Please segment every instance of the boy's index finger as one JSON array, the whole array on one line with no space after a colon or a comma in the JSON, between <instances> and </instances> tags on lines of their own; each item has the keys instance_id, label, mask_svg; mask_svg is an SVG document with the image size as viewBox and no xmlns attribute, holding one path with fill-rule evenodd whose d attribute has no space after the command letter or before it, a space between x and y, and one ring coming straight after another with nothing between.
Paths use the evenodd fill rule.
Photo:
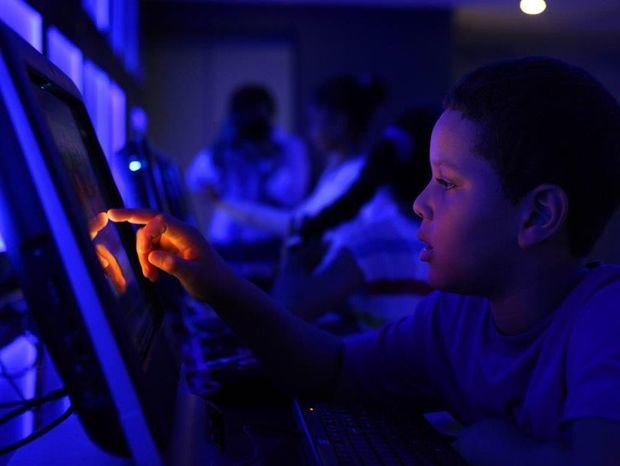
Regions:
<instances>
[{"instance_id":1,"label":"boy's index finger","mask_svg":"<svg viewBox=\"0 0 620 466\"><path fill-rule=\"evenodd\" d=\"M158 214L149 221L143 228L143 233L146 238L147 239L152 242L154 241L158 242L161 236L165 234L168 228L167 223L164 219L162 215Z\"/></svg>"},{"instance_id":2,"label":"boy's index finger","mask_svg":"<svg viewBox=\"0 0 620 466\"><path fill-rule=\"evenodd\" d=\"M164 234L171 242L187 242L188 234L187 226L180 221L168 215L146 209L126 208L121 209L110 209L107 213L110 220L117 222L128 222L140 225L144 225L143 229L144 241L154 242L158 243ZM142 243L145 247L147 243Z\"/></svg>"},{"instance_id":3,"label":"boy's index finger","mask_svg":"<svg viewBox=\"0 0 620 466\"><path fill-rule=\"evenodd\" d=\"M121 209L111 209L107 211L108 218L115 222L127 222L135 224L144 225L148 223L159 214L148 209L126 208Z\"/></svg>"}]
</instances>

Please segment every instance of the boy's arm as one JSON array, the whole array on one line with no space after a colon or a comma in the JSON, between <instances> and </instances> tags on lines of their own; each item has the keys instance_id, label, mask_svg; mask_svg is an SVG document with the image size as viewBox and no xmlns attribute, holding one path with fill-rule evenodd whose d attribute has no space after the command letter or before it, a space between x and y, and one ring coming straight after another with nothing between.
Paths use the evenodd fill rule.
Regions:
<instances>
[{"instance_id":1,"label":"boy's arm","mask_svg":"<svg viewBox=\"0 0 620 466\"><path fill-rule=\"evenodd\" d=\"M561 466L584 465L603 466L620 464L620 423L600 418L585 418L571 422L566 428L566 442L538 442L526 436L514 426L503 420L495 419L484 420L464 428L454 446L468 463L474 465L500 465Z\"/></svg>"},{"instance_id":2,"label":"boy's arm","mask_svg":"<svg viewBox=\"0 0 620 466\"><path fill-rule=\"evenodd\" d=\"M210 301L222 319L244 339L275 379L296 394L314 397L327 397L331 395L338 377L341 346L341 340L305 322L281 308L273 299L249 282L231 273L225 291Z\"/></svg>"},{"instance_id":3,"label":"boy's arm","mask_svg":"<svg viewBox=\"0 0 620 466\"><path fill-rule=\"evenodd\" d=\"M171 217L139 209L115 209L108 212L109 218L114 221L126 221L144 226L137 231L137 251L144 275L152 281L156 280L160 269L175 276L192 296L209 303L232 329L245 340L276 380L297 394L313 396L330 396L339 373L341 346L340 339L315 328L280 308L275 301L252 284L241 278L224 262L208 244L197 230Z\"/></svg>"}]
</instances>

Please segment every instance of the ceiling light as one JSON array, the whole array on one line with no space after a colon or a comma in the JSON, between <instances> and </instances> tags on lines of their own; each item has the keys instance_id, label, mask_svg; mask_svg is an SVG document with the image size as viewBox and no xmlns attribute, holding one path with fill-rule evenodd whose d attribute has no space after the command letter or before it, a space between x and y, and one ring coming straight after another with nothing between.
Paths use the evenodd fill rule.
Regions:
<instances>
[{"instance_id":1,"label":"ceiling light","mask_svg":"<svg viewBox=\"0 0 620 466\"><path fill-rule=\"evenodd\" d=\"M523 13L530 15L536 15L542 13L546 8L546 2L543 0L520 0L520 8Z\"/></svg>"}]
</instances>

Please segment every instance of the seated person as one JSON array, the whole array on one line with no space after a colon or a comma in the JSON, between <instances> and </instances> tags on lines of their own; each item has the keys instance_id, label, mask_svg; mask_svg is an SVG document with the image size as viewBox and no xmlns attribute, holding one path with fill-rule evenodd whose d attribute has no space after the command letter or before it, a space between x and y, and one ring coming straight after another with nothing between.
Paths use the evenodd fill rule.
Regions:
<instances>
[{"instance_id":1,"label":"seated person","mask_svg":"<svg viewBox=\"0 0 620 466\"><path fill-rule=\"evenodd\" d=\"M309 106L309 134L310 142L324 162L325 167L311 193L294 209L275 208L260 202L250 202L225 196L221 196L213 200L218 210L225 212L240 224L252 227L285 238L290 231L291 221L306 216L314 215L343 194L359 176L365 161L364 141L374 114L387 95L383 81L376 76L370 79L349 75L339 75L326 80L314 91Z\"/></svg>"},{"instance_id":2,"label":"seated person","mask_svg":"<svg viewBox=\"0 0 620 466\"><path fill-rule=\"evenodd\" d=\"M155 281L160 269L177 277L192 296L210 302L226 323L244 338L276 380L300 396L353 398L450 412L465 426L454 446L472 464L564 465L569 464L605 465L620 464L620 320L617 315L620 298L620 267L599 264L587 265L583 261L620 201L620 108L613 96L585 71L550 58L534 57L501 62L472 71L450 92L432 134L430 148L431 180L414 203L414 210L422 219L418 237L427 244L420 255L429 265L429 283L439 291L430 294L411 315L373 332L344 341L300 320L232 271L195 230L172 218L145 211L108 211L111 220L144 224L137 237L137 247L145 275Z\"/></svg>"},{"instance_id":3,"label":"seated person","mask_svg":"<svg viewBox=\"0 0 620 466\"><path fill-rule=\"evenodd\" d=\"M229 104L229 115L219 137L210 147L199 152L186 172L187 185L200 202L199 210L213 210L206 235L214 244L235 244L273 240L273 235L263 229L239 222L224 209L218 207L218 199L227 199L231 201L260 203L270 207L290 209L295 207L306 195L310 179L310 168L304 145L300 140L286 135L275 127L273 121L276 114L276 104L270 92L261 85L245 85L234 91Z\"/></svg>"},{"instance_id":4,"label":"seated person","mask_svg":"<svg viewBox=\"0 0 620 466\"><path fill-rule=\"evenodd\" d=\"M359 177L346 193L313 217L305 217L297 231L303 242L285 252L280 272L272 295L292 312L308 320L314 319L329 311L352 311L354 319L346 326L350 331L353 323L363 329L372 328L410 313L431 289L426 281L426 263L419 261L419 253L423 245L416 237L419 222L411 211L411 203L424 187L430 175L427 159L431 131L436 118L435 113L425 110L413 110L401 115L394 126L389 127L382 138L371 151ZM324 238L329 244L329 249L325 248ZM333 230L344 223L346 227Z\"/></svg>"}]
</instances>

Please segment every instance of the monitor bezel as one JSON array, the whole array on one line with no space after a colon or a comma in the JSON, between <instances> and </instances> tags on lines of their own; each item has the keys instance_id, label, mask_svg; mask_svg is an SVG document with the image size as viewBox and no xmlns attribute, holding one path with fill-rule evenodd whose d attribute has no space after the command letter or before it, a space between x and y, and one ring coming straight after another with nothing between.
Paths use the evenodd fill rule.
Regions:
<instances>
[{"instance_id":1,"label":"monitor bezel","mask_svg":"<svg viewBox=\"0 0 620 466\"><path fill-rule=\"evenodd\" d=\"M42 77L60 91L80 117L90 136L94 138L95 132L79 93L69 78L5 26L0 24L1 53L24 110L30 122L31 128L66 212L73 234L86 263L89 275L100 299L106 310L112 309L115 304L110 288L102 273L85 224L79 220L82 214L78 202L71 194L67 175L62 172L60 155L48 131L45 117L40 110L31 80L32 75ZM153 306L159 327L152 343L146 371L141 370L141 363L127 343L127 336L121 323L113 317L118 314L107 312L106 316L113 330L117 346L121 353L151 432L161 450L165 450L170 433L179 372L179 363L170 351L166 328L162 323L163 311L157 308L154 290L151 284L142 277L135 253L135 236L129 226L119 226L119 232L146 298ZM122 207L122 202L98 141L86 143L94 152L90 154L96 167L96 176L109 197L110 207ZM45 214L37 220L23 216L14 221L23 223L12 230L12 236L27 236L19 240L7 241L7 246L20 246L23 241L33 241L52 232ZM93 439L104 448L112 451L116 449L116 445L110 445L96 424L101 413L82 412L78 403L77 409L86 430ZM69 357L61 354L62 348L49 348L56 360ZM43 211L39 200L32 208L36 215L41 215ZM31 296L30 300L36 308L42 304L38 297ZM60 255L58 244L52 245L45 246L55 248L56 255ZM57 363L59 368L67 366L66 362ZM73 392L74 399L79 399L80 394ZM33 195L24 197L34 202ZM112 396L108 383L107 395ZM40 315L44 309L38 309Z\"/></svg>"}]
</instances>

